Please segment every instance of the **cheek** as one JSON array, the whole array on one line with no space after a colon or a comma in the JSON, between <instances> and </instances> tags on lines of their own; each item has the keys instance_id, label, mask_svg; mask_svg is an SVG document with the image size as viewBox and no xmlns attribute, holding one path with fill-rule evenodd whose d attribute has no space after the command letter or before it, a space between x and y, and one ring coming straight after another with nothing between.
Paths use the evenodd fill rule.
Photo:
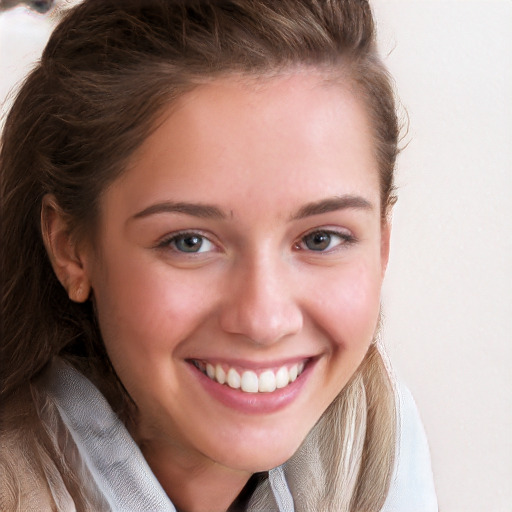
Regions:
<instances>
[{"instance_id":1,"label":"cheek","mask_svg":"<svg viewBox=\"0 0 512 512\"><path fill-rule=\"evenodd\" d=\"M150 358L162 351L168 351L180 343L195 327L203 316L206 306L202 292L204 284L200 286L196 285L195 280L184 280L170 274L169 269L164 266L157 267L142 263L134 264L131 262L109 267L109 273L103 276L95 291L100 327L108 352L120 351L123 358L133 354Z\"/></svg>"},{"instance_id":2,"label":"cheek","mask_svg":"<svg viewBox=\"0 0 512 512\"><path fill-rule=\"evenodd\" d=\"M161 390L164 385L167 393L170 397L174 390L181 389L172 362L179 359L180 349L183 343L208 315L199 289L189 281L170 279L167 272L155 272L147 265L133 266L122 269L121 265L107 275L98 290L97 308L100 328L107 352L118 375L134 401L146 410L151 416L158 415L158 403L153 398L161 396Z\"/></svg>"},{"instance_id":3,"label":"cheek","mask_svg":"<svg viewBox=\"0 0 512 512\"><path fill-rule=\"evenodd\" d=\"M380 272L373 266L360 263L335 272L326 282L328 283L323 292L314 294L314 306L321 317L320 322L331 338L342 349L355 349L366 346L373 338L380 313L380 303L381 281Z\"/></svg>"}]
</instances>

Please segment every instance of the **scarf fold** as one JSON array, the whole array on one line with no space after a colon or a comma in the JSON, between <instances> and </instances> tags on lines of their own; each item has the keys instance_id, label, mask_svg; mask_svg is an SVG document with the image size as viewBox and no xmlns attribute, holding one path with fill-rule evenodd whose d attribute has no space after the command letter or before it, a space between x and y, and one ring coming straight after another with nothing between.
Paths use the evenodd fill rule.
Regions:
<instances>
[{"instance_id":1,"label":"scarf fold","mask_svg":"<svg viewBox=\"0 0 512 512\"><path fill-rule=\"evenodd\" d=\"M67 459L67 463L83 484L82 488L93 508L99 512L176 512L176 509L154 475L136 443L99 390L84 376L64 361L57 358L41 382L38 412L45 428L54 443ZM268 476L256 489L248 503L247 512L262 511L295 512L293 500L282 466L269 471ZM64 491L56 486L49 486L55 502L62 501Z\"/></svg>"}]
</instances>

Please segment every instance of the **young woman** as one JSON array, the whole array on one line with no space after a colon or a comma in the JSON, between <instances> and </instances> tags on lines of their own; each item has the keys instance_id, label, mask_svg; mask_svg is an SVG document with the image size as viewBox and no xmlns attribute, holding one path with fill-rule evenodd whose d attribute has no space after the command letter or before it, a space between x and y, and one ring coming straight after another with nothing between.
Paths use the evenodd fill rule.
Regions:
<instances>
[{"instance_id":1,"label":"young woman","mask_svg":"<svg viewBox=\"0 0 512 512\"><path fill-rule=\"evenodd\" d=\"M0 495L1 510L223 511L227 510L336 511L429 511L437 509L426 444L412 399L402 387L393 384L377 343L381 286L388 258L394 169L399 131L389 77L377 54L370 6L363 0L86 1L68 14L51 38L36 69L29 75L6 121L2 145L2 466L4 486Z\"/></svg>"}]
</instances>

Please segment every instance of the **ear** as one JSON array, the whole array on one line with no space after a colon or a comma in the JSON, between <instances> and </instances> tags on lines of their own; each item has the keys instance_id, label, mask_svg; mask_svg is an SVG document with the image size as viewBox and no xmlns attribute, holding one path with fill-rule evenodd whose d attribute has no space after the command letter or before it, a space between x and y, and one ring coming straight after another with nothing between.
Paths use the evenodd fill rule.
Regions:
<instances>
[{"instance_id":1,"label":"ear","mask_svg":"<svg viewBox=\"0 0 512 512\"><path fill-rule=\"evenodd\" d=\"M43 197L41 212L41 226L43 241L55 274L60 282L66 290L70 299L75 302L85 302L89 297L91 290L91 285L83 263L83 257L76 242L71 235L68 222L64 213L53 195L47 195Z\"/></svg>"},{"instance_id":2,"label":"ear","mask_svg":"<svg viewBox=\"0 0 512 512\"><path fill-rule=\"evenodd\" d=\"M390 246L391 228L392 224L391 219L391 214L389 214L381 221L381 261L382 277L384 277L389 262Z\"/></svg>"}]
</instances>

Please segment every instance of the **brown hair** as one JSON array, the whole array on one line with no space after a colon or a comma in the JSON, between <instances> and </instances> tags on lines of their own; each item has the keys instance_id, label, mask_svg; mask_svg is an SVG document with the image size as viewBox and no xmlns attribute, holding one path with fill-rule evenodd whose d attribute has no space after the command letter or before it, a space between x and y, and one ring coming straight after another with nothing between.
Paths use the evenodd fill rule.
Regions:
<instances>
[{"instance_id":1,"label":"brown hair","mask_svg":"<svg viewBox=\"0 0 512 512\"><path fill-rule=\"evenodd\" d=\"M69 360L93 379L114 403L126 397L105 352L91 302L80 304L71 302L53 272L42 241L40 219L43 195L53 193L76 237L93 236L98 217L98 202L104 188L121 174L134 150L148 137L162 108L202 81L233 73L254 76L273 75L302 65L323 69L344 80L363 99L374 130L376 157L379 164L383 218L393 202L393 176L399 131L390 79L376 51L373 17L367 0L88 0L69 12L53 34L37 67L32 71L20 91L5 124L0 157L1 177L1 210L2 326L0 398L9 394L38 374L56 354ZM359 372L365 384L367 404L372 403L364 431L363 465L354 488L351 510L374 509L388 488L394 451L392 393L380 355L372 349ZM368 470L375 459L374 454L383 456L377 470ZM377 439L385 440L385 446L378 446Z\"/></svg>"}]
</instances>

